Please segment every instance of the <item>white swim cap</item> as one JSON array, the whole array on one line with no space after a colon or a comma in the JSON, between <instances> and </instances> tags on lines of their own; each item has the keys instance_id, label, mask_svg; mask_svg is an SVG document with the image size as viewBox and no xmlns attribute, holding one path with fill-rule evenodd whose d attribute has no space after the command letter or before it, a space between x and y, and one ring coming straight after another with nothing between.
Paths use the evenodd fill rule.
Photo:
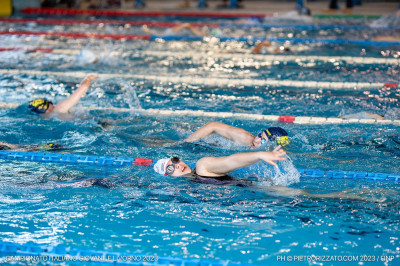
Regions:
<instances>
[{"instance_id":1,"label":"white swim cap","mask_svg":"<svg viewBox=\"0 0 400 266\"><path fill-rule=\"evenodd\" d=\"M158 173L158 174L165 175L167 166L167 162L171 159L167 158L165 159L161 159L156 162L154 166L154 171Z\"/></svg>"}]
</instances>

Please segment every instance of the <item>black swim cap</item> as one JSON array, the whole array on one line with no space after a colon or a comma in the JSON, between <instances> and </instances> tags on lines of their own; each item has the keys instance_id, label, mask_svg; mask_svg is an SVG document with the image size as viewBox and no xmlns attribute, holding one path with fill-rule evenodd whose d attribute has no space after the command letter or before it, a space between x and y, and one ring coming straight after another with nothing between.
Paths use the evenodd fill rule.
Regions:
<instances>
[{"instance_id":1,"label":"black swim cap","mask_svg":"<svg viewBox=\"0 0 400 266\"><path fill-rule=\"evenodd\" d=\"M290 142L288 135L288 134L283 128L279 127L270 127L264 131L270 141L276 141L277 144L283 146L285 146L289 144ZM261 132L259 135L260 136Z\"/></svg>"}]
</instances>

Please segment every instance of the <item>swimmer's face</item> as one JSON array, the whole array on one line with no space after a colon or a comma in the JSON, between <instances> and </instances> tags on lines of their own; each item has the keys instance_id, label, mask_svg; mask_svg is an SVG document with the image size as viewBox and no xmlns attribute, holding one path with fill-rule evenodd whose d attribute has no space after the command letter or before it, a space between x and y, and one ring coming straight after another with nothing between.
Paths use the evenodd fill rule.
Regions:
<instances>
[{"instance_id":1,"label":"swimmer's face","mask_svg":"<svg viewBox=\"0 0 400 266\"><path fill-rule=\"evenodd\" d=\"M268 141L268 137L266 135L264 131L262 133L262 138L261 138L257 136L254 139L252 143L251 148L258 148L260 147L262 143L262 139L263 139Z\"/></svg>"},{"instance_id":2,"label":"swimmer's face","mask_svg":"<svg viewBox=\"0 0 400 266\"><path fill-rule=\"evenodd\" d=\"M49 113L52 112L53 108L54 110L54 105L53 104L49 104L49 106L45 113Z\"/></svg>"},{"instance_id":3,"label":"swimmer's face","mask_svg":"<svg viewBox=\"0 0 400 266\"><path fill-rule=\"evenodd\" d=\"M170 174L168 175L172 176L177 177L192 173L191 172L191 169L181 160L180 159L178 163L175 163L175 167L174 171ZM172 159L170 159L167 164L167 167L173 164L171 160Z\"/></svg>"},{"instance_id":4,"label":"swimmer's face","mask_svg":"<svg viewBox=\"0 0 400 266\"><path fill-rule=\"evenodd\" d=\"M274 53L287 53L291 52L290 48L282 46L280 46L274 49Z\"/></svg>"}]
</instances>

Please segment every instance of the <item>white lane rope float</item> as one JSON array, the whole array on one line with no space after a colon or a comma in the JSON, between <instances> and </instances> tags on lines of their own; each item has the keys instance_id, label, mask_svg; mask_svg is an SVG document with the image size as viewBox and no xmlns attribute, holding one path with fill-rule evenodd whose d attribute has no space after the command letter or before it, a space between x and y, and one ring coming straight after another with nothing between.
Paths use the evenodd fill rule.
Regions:
<instances>
[{"instance_id":1,"label":"white lane rope float","mask_svg":"<svg viewBox=\"0 0 400 266\"><path fill-rule=\"evenodd\" d=\"M99 73L98 76L102 78L132 78L142 80L177 83L185 83L209 86L282 86L291 87L325 89L365 89L389 87L398 87L398 84L379 83L361 82L340 82L308 81L286 80L264 79L244 79L201 77L183 76L168 76L146 75L135 74L105 73ZM29 70L5 69L0 69L0 73L7 74L48 75L53 76L78 77L82 78L86 77L89 73L85 72L63 72L51 71Z\"/></svg>"},{"instance_id":2,"label":"white lane rope float","mask_svg":"<svg viewBox=\"0 0 400 266\"><path fill-rule=\"evenodd\" d=\"M348 119L333 117L290 116L286 115L269 115L245 113L221 112L211 112L200 110L174 110L152 109L119 108L113 107L86 107L80 106L76 108L90 111L93 110L97 110L115 112L134 112L143 115L151 116L155 117L160 116L186 116L199 117L222 118L232 118L248 120L257 120L281 122L300 124L357 124L355 123L364 124L393 125L400 126L400 120L358 119ZM10 103L0 102L0 109L12 109L17 107L21 104L15 103Z\"/></svg>"},{"instance_id":3,"label":"white lane rope float","mask_svg":"<svg viewBox=\"0 0 400 266\"><path fill-rule=\"evenodd\" d=\"M294 55L266 55L262 54L240 53L228 53L206 52L182 52L160 51L140 51L141 54L156 56L171 56L181 58L206 58L204 57L220 58L236 60L246 60L253 59L251 60L270 61L294 62L311 61L318 61L335 63L336 62L345 62L353 64L400 64L400 58L385 58L363 57L339 56L316 56ZM59 48L56 52L60 53L63 51Z\"/></svg>"},{"instance_id":4,"label":"white lane rope float","mask_svg":"<svg viewBox=\"0 0 400 266\"><path fill-rule=\"evenodd\" d=\"M214 51L210 52L185 52L163 51L153 51L141 51L135 52L139 55L146 55L164 57L204 59L210 57L214 58L229 59L237 61L240 60L256 60L262 62L305 62L303 61L314 62L316 61L333 63L340 62L345 62L351 64L385 64L396 65L400 64L400 58L385 58L363 57L341 56L321 56L299 55L276 55L254 54L244 52L242 53L227 53ZM0 48L0 51L16 51L21 50L42 52L49 53L69 55L78 55L81 51L70 49L62 49L40 48L22 47L20 48Z\"/></svg>"}]
</instances>

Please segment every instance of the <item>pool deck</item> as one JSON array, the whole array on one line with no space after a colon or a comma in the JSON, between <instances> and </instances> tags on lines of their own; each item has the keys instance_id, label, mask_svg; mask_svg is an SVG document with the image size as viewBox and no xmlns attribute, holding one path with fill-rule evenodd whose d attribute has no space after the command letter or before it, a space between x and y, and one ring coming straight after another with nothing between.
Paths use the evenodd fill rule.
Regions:
<instances>
[{"instance_id":1,"label":"pool deck","mask_svg":"<svg viewBox=\"0 0 400 266\"><path fill-rule=\"evenodd\" d=\"M122 0L122 10L164 11L198 12L242 13L262 13L269 14L273 13L279 15L294 10L296 1L285 1L281 2L277 0L243 0L243 4L244 8L234 9L218 9L217 5L221 4L222 0L208 1L208 8L196 8L198 1L190 1L191 6L188 8L179 8L178 5L184 1L182 0L145 0L146 4L146 7L141 9L134 9L133 7L136 0ZM320 0L318 1L308 1L307 5L313 15L387 15L393 13L398 9L399 3L398 1L389 2L381 1L368 2L363 1L362 5L354 6L350 14L346 14L342 11L345 7L345 1L338 1L340 9L337 11L332 13L328 13L323 10L328 7L329 1L327 0ZM81 9L86 9L90 2L82 0L80 6ZM106 9L119 10L120 6L115 6ZM65 5L60 5L57 7L65 7ZM101 2L100 0L96 2Z\"/></svg>"}]
</instances>

